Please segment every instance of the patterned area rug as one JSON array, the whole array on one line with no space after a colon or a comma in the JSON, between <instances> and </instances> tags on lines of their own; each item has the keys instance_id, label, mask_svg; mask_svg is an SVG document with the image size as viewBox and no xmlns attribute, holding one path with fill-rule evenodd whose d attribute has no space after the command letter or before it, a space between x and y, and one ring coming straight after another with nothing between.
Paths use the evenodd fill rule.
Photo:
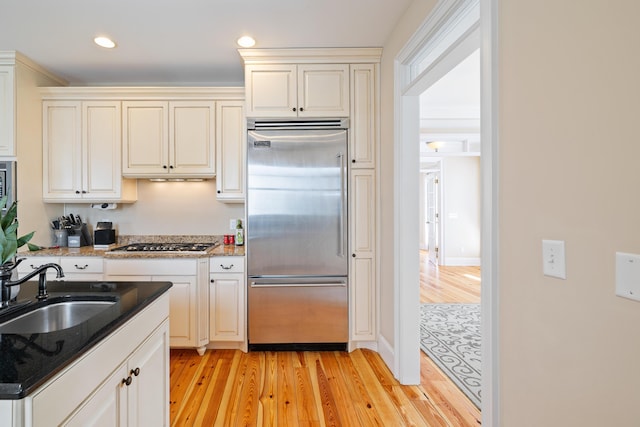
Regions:
<instances>
[{"instance_id":1,"label":"patterned area rug","mask_svg":"<svg viewBox=\"0 0 640 427\"><path fill-rule=\"evenodd\" d=\"M421 348L468 397L479 409L481 401L481 345L480 322L480 304L421 304Z\"/></svg>"}]
</instances>

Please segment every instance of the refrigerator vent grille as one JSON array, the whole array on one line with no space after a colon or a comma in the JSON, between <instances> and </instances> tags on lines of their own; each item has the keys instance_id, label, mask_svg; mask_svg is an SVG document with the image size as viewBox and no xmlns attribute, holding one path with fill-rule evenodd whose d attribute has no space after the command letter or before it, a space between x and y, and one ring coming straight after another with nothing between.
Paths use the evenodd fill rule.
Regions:
<instances>
[{"instance_id":1,"label":"refrigerator vent grille","mask_svg":"<svg viewBox=\"0 0 640 427\"><path fill-rule=\"evenodd\" d=\"M249 130L260 130L275 129L279 130L288 129L344 129L348 128L348 119L326 119L304 120L262 120L248 119L247 125Z\"/></svg>"}]
</instances>

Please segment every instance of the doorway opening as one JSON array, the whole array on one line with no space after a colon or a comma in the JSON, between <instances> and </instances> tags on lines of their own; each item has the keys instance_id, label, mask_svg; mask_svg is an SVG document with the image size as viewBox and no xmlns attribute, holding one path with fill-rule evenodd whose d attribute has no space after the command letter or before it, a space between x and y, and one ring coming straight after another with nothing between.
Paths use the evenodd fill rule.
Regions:
<instances>
[{"instance_id":1,"label":"doorway opening","mask_svg":"<svg viewBox=\"0 0 640 427\"><path fill-rule=\"evenodd\" d=\"M497 259L496 215L497 211L495 174L493 168L497 163L495 156L496 105L495 82L496 11L495 0L441 0L396 58L396 76L394 156L394 216L395 220L394 241L394 302L395 322L393 370L402 384L416 384L420 379L419 321L419 304L415 297L419 292L419 239L416 230L419 222L417 194L419 181L418 150L415 143L419 138L419 96L461 61L480 47L481 51L482 123L482 157L480 161L481 179L482 279L481 302L482 324L482 417L484 425L495 425L498 413L497 315L496 285ZM484 23L480 29L480 14Z\"/></svg>"}]
</instances>

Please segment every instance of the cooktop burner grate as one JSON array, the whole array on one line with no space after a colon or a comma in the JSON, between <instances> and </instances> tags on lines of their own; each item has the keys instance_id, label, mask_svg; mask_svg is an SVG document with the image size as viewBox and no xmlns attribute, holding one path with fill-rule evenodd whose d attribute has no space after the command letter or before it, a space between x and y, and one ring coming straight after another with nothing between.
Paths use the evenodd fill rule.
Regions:
<instances>
[{"instance_id":1,"label":"cooktop burner grate","mask_svg":"<svg viewBox=\"0 0 640 427\"><path fill-rule=\"evenodd\" d=\"M111 249L113 251L140 252L204 252L216 245L213 243L135 243Z\"/></svg>"}]
</instances>

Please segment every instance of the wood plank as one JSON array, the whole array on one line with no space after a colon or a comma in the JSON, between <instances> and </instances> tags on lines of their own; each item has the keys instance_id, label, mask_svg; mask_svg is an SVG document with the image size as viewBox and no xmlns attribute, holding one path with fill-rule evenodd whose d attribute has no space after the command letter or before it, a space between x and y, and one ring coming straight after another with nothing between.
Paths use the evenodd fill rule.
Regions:
<instances>
[{"instance_id":1,"label":"wood plank","mask_svg":"<svg viewBox=\"0 0 640 427\"><path fill-rule=\"evenodd\" d=\"M357 350L351 353L341 352L260 352L246 354L236 350L208 350L202 358L193 350L172 349L170 373L170 413L172 425L221 426L250 425L274 427L284 427L304 425L349 426L396 426L406 425L464 427L480 425L480 412L425 354L421 352L421 386L403 386L398 383L377 353L367 350ZM423 264L421 279L421 302L480 302L480 270L476 267L438 267Z\"/></svg>"}]
</instances>

